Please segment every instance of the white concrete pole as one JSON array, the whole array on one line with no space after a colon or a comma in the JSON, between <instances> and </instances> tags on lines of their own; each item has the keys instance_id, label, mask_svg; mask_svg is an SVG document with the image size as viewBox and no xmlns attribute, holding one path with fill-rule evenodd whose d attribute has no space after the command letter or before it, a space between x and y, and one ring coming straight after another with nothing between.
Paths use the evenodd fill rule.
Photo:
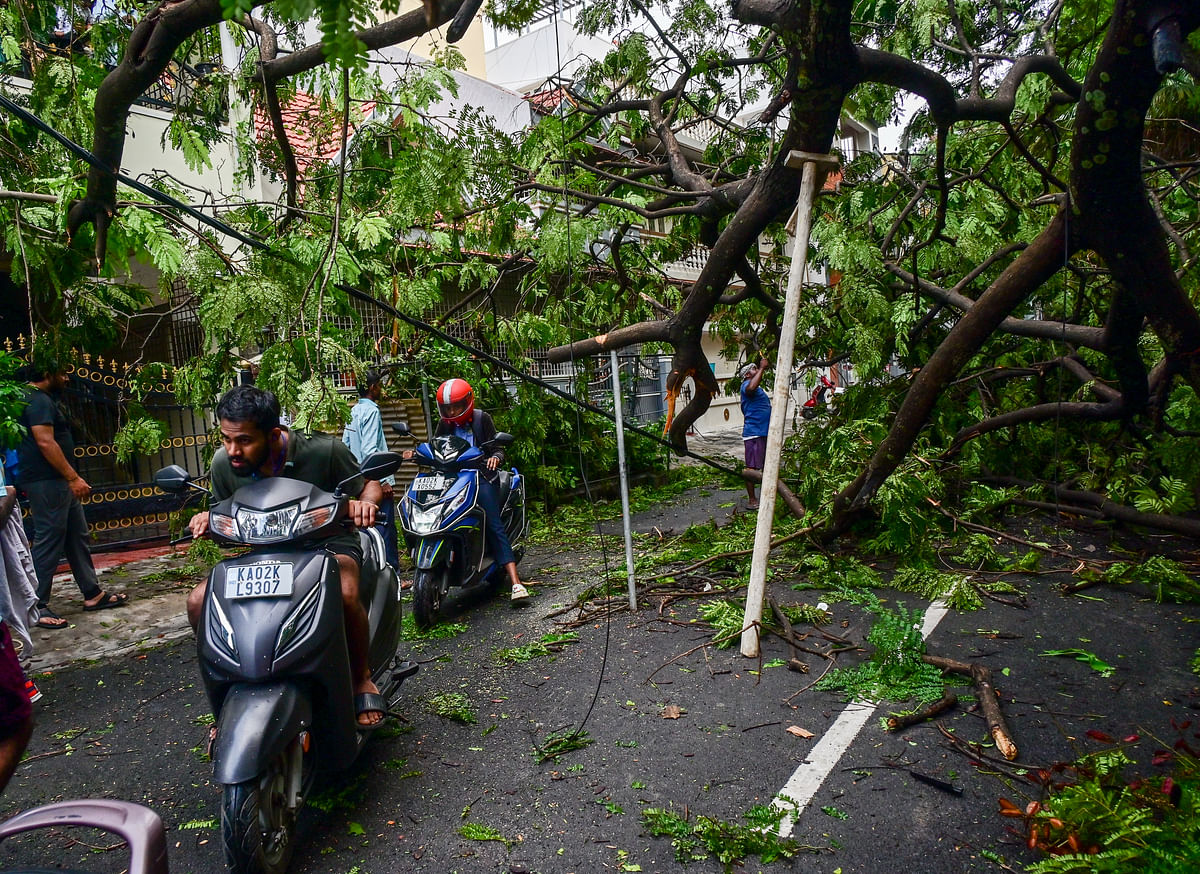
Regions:
<instances>
[{"instance_id":1,"label":"white concrete pole","mask_svg":"<svg viewBox=\"0 0 1200 874\"><path fill-rule=\"evenodd\" d=\"M626 462L623 429L623 415L621 389L619 377L619 366L617 353L614 348L610 352L618 460L624 541L628 584L629 604L632 611L637 611L636 594L636 586L632 545L628 482L628 474Z\"/></svg>"},{"instance_id":2,"label":"white concrete pole","mask_svg":"<svg viewBox=\"0 0 1200 874\"><path fill-rule=\"evenodd\" d=\"M786 166L803 169L802 182L797 205L797 221L785 300L784 316L775 366L775 379L751 568L740 646L742 656L757 657L759 653L758 624L762 618L766 574L771 540L778 479L789 395L789 381L796 337L802 281L806 272L811 222L811 208L818 185L822 183L827 169L837 164L834 156L792 151L788 157Z\"/></svg>"}]
</instances>

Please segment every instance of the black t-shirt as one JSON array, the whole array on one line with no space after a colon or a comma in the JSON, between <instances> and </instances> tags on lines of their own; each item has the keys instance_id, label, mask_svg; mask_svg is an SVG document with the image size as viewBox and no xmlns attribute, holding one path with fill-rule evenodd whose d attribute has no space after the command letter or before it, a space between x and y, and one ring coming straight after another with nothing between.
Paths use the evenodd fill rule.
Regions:
<instances>
[{"instance_id":1,"label":"black t-shirt","mask_svg":"<svg viewBox=\"0 0 1200 874\"><path fill-rule=\"evenodd\" d=\"M61 479L61 474L46 460L33 435L32 426L53 425L54 439L73 468L76 464L74 454L75 446L68 420L50 395L31 386L26 392L27 404L22 411L19 419L26 431L18 450L20 483Z\"/></svg>"}]
</instances>

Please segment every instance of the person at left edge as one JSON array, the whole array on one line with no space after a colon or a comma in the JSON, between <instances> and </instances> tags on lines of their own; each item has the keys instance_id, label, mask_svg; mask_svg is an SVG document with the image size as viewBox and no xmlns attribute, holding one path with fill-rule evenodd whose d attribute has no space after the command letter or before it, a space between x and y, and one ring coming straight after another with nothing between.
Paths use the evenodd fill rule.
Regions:
<instances>
[{"instance_id":1,"label":"person at left edge","mask_svg":"<svg viewBox=\"0 0 1200 874\"><path fill-rule=\"evenodd\" d=\"M25 428L25 434L18 448L19 468L19 486L27 495L34 525L32 556L36 572L39 616L37 627L50 630L66 628L68 623L49 608L53 578L61 555L65 554L75 580L84 598L84 610L91 611L123 606L129 601L128 594L107 592L100 587L89 549L89 531L81 501L91 493L91 487L74 468L74 442L68 421L56 401L66 386L66 374L62 369L27 365L19 372L28 382L25 405L18 420Z\"/></svg>"},{"instance_id":2,"label":"person at left edge","mask_svg":"<svg viewBox=\"0 0 1200 874\"><path fill-rule=\"evenodd\" d=\"M343 441L360 463L374 453L388 451L382 417L378 403L382 395L382 376L377 370L368 370L357 385L359 400L351 410L351 418L343 433ZM399 565L398 536L395 524L394 477L390 475L381 479L382 495L376 526L383 536L388 563L395 569Z\"/></svg>"},{"instance_id":3,"label":"person at left edge","mask_svg":"<svg viewBox=\"0 0 1200 874\"><path fill-rule=\"evenodd\" d=\"M349 501L349 518L360 528L374 525L382 490L379 482L363 478L349 449L332 435L292 430L280 424L280 406L274 394L247 384L230 389L220 400L217 407L222 446L214 455L210 468L210 484L213 498L218 501L231 497L238 488L268 477L284 476L311 484L330 493L346 479L345 491L358 499ZM371 677L368 660L368 618L359 596L359 578L363 558L357 534L353 532L314 542L311 548L328 550L338 562L346 634L359 727L370 730L382 724L387 706ZM198 627L207 585L204 581L187 596L187 615L194 631ZM193 537L203 537L209 530L209 512L194 515L188 525Z\"/></svg>"}]
</instances>

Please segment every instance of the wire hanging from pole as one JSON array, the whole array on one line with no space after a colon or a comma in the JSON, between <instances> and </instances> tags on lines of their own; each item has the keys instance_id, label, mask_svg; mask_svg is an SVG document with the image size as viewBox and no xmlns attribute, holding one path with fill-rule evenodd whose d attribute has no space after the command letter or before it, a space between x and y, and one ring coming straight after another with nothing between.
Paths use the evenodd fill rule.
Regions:
<instances>
[{"instance_id":1,"label":"wire hanging from pole","mask_svg":"<svg viewBox=\"0 0 1200 874\"><path fill-rule=\"evenodd\" d=\"M566 246L568 254L566 279L568 288L571 288L574 272L571 254L572 234L568 171L569 167L565 109L567 101L567 89L563 84L563 68L560 33L559 0L555 0L552 16L555 40L556 67L559 95L557 111L559 123L562 152L560 168L561 176ZM580 407L575 406L577 455L586 499L590 508L599 541L605 582L609 579L610 571L604 532L596 511L582 448L582 415ZM605 612L605 635L600 667L592 698L584 715L570 737L578 737L583 731L597 703L606 670L611 640L611 624L613 609ZM572 380L577 393L579 385L579 370L572 343L570 353ZM571 338L575 335L573 309L567 301L568 328ZM585 378L583 385L586 393L587 383Z\"/></svg>"}]
</instances>

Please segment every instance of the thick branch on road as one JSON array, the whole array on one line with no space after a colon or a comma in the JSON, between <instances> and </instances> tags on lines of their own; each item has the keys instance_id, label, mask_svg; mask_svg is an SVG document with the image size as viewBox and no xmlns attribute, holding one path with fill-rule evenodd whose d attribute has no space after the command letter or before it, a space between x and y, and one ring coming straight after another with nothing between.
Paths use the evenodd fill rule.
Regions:
<instances>
[{"instance_id":1,"label":"thick branch on road","mask_svg":"<svg viewBox=\"0 0 1200 874\"><path fill-rule=\"evenodd\" d=\"M786 485L783 481L777 479L776 484L777 492L793 515L797 518L803 518L806 512L802 504L796 496ZM743 478L749 482L762 483L762 471L745 468L741 471Z\"/></svg>"},{"instance_id":2,"label":"thick branch on road","mask_svg":"<svg viewBox=\"0 0 1200 874\"><path fill-rule=\"evenodd\" d=\"M999 704L998 697L994 687L991 670L985 666L977 663L966 663L951 659L928 655L923 655L923 661L938 668L946 673L953 673L970 677L975 687L977 699L986 721L989 732L999 752L1010 762L1018 757L1018 750Z\"/></svg>"},{"instance_id":3,"label":"thick branch on road","mask_svg":"<svg viewBox=\"0 0 1200 874\"><path fill-rule=\"evenodd\" d=\"M1064 504L1093 509L1107 519L1132 525L1170 532L1200 539L1200 520L1177 516L1144 512L1112 501L1102 494L1074 489L1052 483L1041 483L1005 476L988 476L978 478L982 483L1007 487L1014 486L1022 488L1045 488L1058 500ZM1064 510L1071 511L1071 506L1063 506Z\"/></svg>"}]
</instances>

